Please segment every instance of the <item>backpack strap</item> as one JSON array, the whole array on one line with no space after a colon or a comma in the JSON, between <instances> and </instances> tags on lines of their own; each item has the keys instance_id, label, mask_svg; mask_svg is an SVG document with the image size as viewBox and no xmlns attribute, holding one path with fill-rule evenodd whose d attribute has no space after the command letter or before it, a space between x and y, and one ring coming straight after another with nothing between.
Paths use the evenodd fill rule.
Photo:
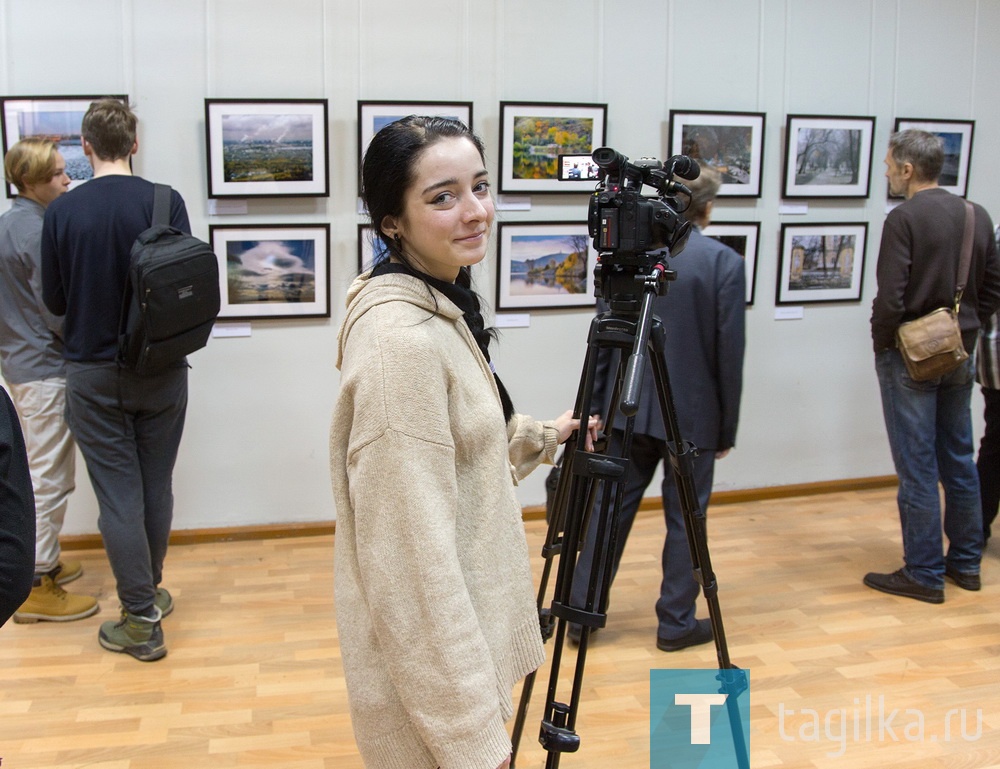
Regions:
<instances>
[{"instance_id":1,"label":"backpack strap","mask_svg":"<svg viewBox=\"0 0 1000 769\"><path fill-rule=\"evenodd\" d=\"M124 287L118 328L119 344L116 359L120 368L123 364L125 352L123 346L125 342L125 333L129 309L134 289L132 282L132 269L135 263L135 256L130 254L129 265ZM154 183L153 213L151 227L158 225L169 226L170 222L171 186Z\"/></svg>"},{"instance_id":2,"label":"backpack strap","mask_svg":"<svg viewBox=\"0 0 1000 769\"><path fill-rule=\"evenodd\" d=\"M169 226L170 220L171 187L167 185L154 183L154 194L153 213L151 226L160 225Z\"/></svg>"}]
</instances>

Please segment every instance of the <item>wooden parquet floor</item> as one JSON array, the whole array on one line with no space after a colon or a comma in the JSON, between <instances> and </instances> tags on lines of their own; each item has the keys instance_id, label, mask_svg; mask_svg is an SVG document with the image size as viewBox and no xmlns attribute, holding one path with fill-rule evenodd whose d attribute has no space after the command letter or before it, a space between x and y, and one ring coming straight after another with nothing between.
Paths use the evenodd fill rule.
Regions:
<instances>
[{"instance_id":1,"label":"wooden parquet floor","mask_svg":"<svg viewBox=\"0 0 1000 769\"><path fill-rule=\"evenodd\" d=\"M0 631L0 757L3 769L225 769L231 767L274 767L282 769L361 769L350 728L333 614L331 537L301 538L175 546L168 556L165 585L175 594L176 611L163 623L170 655L149 665L100 649L96 637L100 622L117 616L112 577L102 551L82 551L86 574L70 587L100 596L101 613L73 624L6 625ZM710 544L732 660L751 672L751 766L832 769L1000 769L1000 542L992 542L983 565L984 591L971 594L949 584L945 605L935 606L873 592L860 583L866 570L893 571L900 563L900 536L892 489L717 506L710 515ZM649 765L648 718L650 668L715 667L715 649L710 645L667 655L655 649L654 603L658 587L662 523L658 514L643 513L636 523L612 597L608 626L594 638L589 652L578 728L582 749L561 759L565 769L646 769ZM535 741L548 672L541 668L517 767L544 767L545 754ZM545 534L543 522L527 523L532 553L538 553ZM887 727L877 714L880 700L886 717L898 711ZM868 698L873 714L866 729Z\"/></svg>"}]
</instances>

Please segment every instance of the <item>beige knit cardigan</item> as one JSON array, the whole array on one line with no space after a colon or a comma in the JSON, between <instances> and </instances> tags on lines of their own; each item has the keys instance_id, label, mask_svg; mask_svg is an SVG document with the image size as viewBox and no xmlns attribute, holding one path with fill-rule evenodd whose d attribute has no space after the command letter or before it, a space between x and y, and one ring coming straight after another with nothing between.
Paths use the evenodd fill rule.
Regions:
<instances>
[{"instance_id":1,"label":"beige knit cardigan","mask_svg":"<svg viewBox=\"0 0 1000 769\"><path fill-rule=\"evenodd\" d=\"M495 769L511 751L505 723L512 714L511 687L544 660L523 525L514 484L542 461L553 462L558 440L555 426L518 415L505 425L495 381L457 306L413 276L397 273L372 278L365 273L348 290L348 310L339 335L338 365L343 380L330 431L331 474L337 513L335 544L335 608L354 733L368 769Z\"/></svg>"}]
</instances>

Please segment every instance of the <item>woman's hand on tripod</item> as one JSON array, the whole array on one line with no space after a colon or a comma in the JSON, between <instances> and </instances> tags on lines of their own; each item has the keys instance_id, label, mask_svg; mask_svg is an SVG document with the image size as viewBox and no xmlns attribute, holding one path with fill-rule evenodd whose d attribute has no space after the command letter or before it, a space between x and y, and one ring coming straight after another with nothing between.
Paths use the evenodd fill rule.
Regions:
<instances>
[{"instance_id":1,"label":"woman's hand on tripod","mask_svg":"<svg viewBox=\"0 0 1000 769\"><path fill-rule=\"evenodd\" d=\"M554 420L559 436L559 443L564 443L572 434L580 428L581 420L574 418L571 409ZM585 442L585 451L593 451L598 432L602 428L600 415L592 415L587 419Z\"/></svg>"}]
</instances>

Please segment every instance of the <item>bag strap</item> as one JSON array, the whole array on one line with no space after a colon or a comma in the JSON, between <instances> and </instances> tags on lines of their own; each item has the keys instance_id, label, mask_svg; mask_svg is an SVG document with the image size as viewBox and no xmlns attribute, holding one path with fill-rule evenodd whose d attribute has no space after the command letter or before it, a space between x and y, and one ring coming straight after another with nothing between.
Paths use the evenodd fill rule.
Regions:
<instances>
[{"instance_id":1,"label":"bag strap","mask_svg":"<svg viewBox=\"0 0 1000 769\"><path fill-rule=\"evenodd\" d=\"M154 183L154 194L153 213L151 226L160 225L169 226L170 220L171 187L167 185Z\"/></svg>"},{"instance_id":2,"label":"bag strap","mask_svg":"<svg viewBox=\"0 0 1000 769\"><path fill-rule=\"evenodd\" d=\"M958 315L960 302L967 282L970 268L974 229L974 208L968 200L964 200L965 208L965 218L963 236L956 288L954 311Z\"/></svg>"}]
</instances>

